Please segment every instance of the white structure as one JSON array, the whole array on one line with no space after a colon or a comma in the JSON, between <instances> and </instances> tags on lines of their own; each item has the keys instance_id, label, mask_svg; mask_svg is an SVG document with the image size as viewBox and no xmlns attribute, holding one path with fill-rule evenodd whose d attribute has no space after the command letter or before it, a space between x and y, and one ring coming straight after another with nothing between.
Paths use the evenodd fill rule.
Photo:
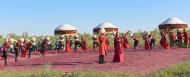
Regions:
<instances>
[{"instance_id":1,"label":"white structure","mask_svg":"<svg viewBox=\"0 0 190 77\"><path fill-rule=\"evenodd\" d=\"M110 23L106 22L104 23L102 23L94 28L93 29L93 33L95 34L99 34L99 30L103 28L105 29L105 31L109 33L118 32L118 27L117 27L114 25Z\"/></svg>"},{"instance_id":2,"label":"white structure","mask_svg":"<svg viewBox=\"0 0 190 77\"><path fill-rule=\"evenodd\" d=\"M163 31L164 30L168 30L177 29L181 30L182 29L187 29L188 27L188 25L184 22L178 19L178 18L172 17L174 18L169 18L159 25L159 29Z\"/></svg>"},{"instance_id":3,"label":"white structure","mask_svg":"<svg viewBox=\"0 0 190 77\"><path fill-rule=\"evenodd\" d=\"M57 35L69 34L73 35L77 34L77 29L74 27L68 24L63 24L65 25L61 25L57 27L54 31L54 34Z\"/></svg>"}]
</instances>

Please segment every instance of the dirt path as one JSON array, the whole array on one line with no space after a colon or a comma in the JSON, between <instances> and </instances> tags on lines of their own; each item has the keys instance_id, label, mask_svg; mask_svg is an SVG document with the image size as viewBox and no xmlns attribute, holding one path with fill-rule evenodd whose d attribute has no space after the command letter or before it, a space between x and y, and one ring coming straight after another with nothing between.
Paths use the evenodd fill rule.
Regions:
<instances>
[{"instance_id":1,"label":"dirt path","mask_svg":"<svg viewBox=\"0 0 190 77\"><path fill-rule=\"evenodd\" d=\"M19 58L19 60L18 62L14 62L13 59L13 57L9 59L9 65L5 67L4 68L3 64L1 60L0 62L2 70L13 71L23 71L28 70L33 71L38 70L42 70L43 67L44 69L44 64L45 62L50 64L51 69L56 70L70 72L77 70L87 71L88 70L102 71L113 72L126 72L128 71L138 73L149 74L149 73L163 69L173 64L175 64L187 59L190 57L190 49L186 48L187 49L181 48L176 48L165 50L158 48L158 47L151 51L152 52L146 51L141 47L135 52L131 49L126 50L124 56L125 54L125 63L112 63L114 52L114 51L112 48L110 51L106 57L105 56L106 64L98 64L98 51L94 51L90 49L87 51L81 51L80 49L78 53L68 53L70 54L65 53L59 54L55 53L55 51L51 51L51 53L48 53L45 58L41 57L41 56L38 52L36 55L32 55L32 57L31 59L23 58Z\"/></svg>"}]
</instances>

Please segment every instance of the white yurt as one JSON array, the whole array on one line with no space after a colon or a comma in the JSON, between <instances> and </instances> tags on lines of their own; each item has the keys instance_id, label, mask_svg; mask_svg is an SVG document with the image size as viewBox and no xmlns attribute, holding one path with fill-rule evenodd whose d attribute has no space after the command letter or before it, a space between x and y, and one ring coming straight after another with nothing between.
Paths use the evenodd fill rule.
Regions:
<instances>
[{"instance_id":1,"label":"white yurt","mask_svg":"<svg viewBox=\"0 0 190 77\"><path fill-rule=\"evenodd\" d=\"M104 28L107 33L111 33L118 32L118 27L117 27L114 25L108 22L105 22L100 24L94 28L93 29L93 33L95 34L99 34L99 30L102 28Z\"/></svg>"},{"instance_id":2,"label":"white yurt","mask_svg":"<svg viewBox=\"0 0 190 77\"><path fill-rule=\"evenodd\" d=\"M178 19L179 18L172 17L174 18L169 18L160 24L159 27L160 31L171 30L175 30L176 29L181 30L189 28L188 27L188 25L184 22L183 21Z\"/></svg>"},{"instance_id":3,"label":"white yurt","mask_svg":"<svg viewBox=\"0 0 190 77\"><path fill-rule=\"evenodd\" d=\"M54 34L57 35L76 35L77 33L77 29L74 27L68 24L66 24L58 26L54 31Z\"/></svg>"}]
</instances>

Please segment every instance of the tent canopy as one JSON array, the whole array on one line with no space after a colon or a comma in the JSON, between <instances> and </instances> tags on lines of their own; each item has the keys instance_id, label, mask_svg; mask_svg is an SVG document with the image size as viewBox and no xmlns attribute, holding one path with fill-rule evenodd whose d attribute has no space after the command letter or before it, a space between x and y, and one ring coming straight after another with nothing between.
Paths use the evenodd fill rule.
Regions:
<instances>
[{"instance_id":1,"label":"tent canopy","mask_svg":"<svg viewBox=\"0 0 190 77\"><path fill-rule=\"evenodd\" d=\"M173 18L169 18L159 25L172 24L186 24L186 23L178 19L179 18L171 17Z\"/></svg>"},{"instance_id":2,"label":"tent canopy","mask_svg":"<svg viewBox=\"0 0 190 77\"><path fill-rule=\"evenodd\" d=\"M108 22L103 22L105 23L102 23L95 27L94 29L101 28L118 28L116 26Z\"/></svg>"},{"instance_id":3,"label":"tent canopy","mask_svg":"<svg viewBox=\"0 0 190 77\"><path fill-rule=\"evenodd\" d=\"M63 24L65 25L61 25L56 28L55 31L59 31L68 30L76 30L76 28L68 24Z\"/></svg>"}]
</instances>

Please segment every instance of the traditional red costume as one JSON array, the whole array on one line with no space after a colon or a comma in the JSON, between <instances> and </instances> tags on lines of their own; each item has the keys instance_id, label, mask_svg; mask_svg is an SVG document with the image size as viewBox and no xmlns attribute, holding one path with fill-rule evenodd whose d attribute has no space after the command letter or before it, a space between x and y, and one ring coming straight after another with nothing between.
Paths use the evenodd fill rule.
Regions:
<instances>
[{"instance_id":1,"label":"traditional red costume","mask_svg":"<svg viewBox=\"0 0 190 77\"><path fill-rule=\"evenodd\" d=\"M182 33L180 32L177 33L178 43L181 44L182 44Z\"/></svg>"},{"instance_id":2,"label":"traditional red costume","mask_svg":"<svg viewBox=\"0 0 190 77\"><path fill-rule=\"evenodd\" d=\"M66 45L65 52L70 53L71 52L70 41L66 36Z\"/></svg>"},{"instance_id":3,"label":"traditional red costume","mask_svg":"<svg viewBox=\"0 0 190 77\"><path fill-rule=\"evenodd\" d=\"M161 44L162 47L163 45L164 49L168 49L169 48L169 44L168 40L165 35L163 35L160 42Z\"/></svg>"},{"instance_id":4,"label":"traditional red costume","mask_svg":"<svg viewBox=\"0 0 190 77\"><path fill-rule=\"evenodd\" d=\"M107 52L110 47L109 44L109 40L107 36L105 41L106 45L106 50Z\"/></svg>"},{"instance_id":5,"label":"traditional red costume","mask_svg":"<svg viewBox=\"0 0 190 77\"><path fill-rule=\"evenodd\" d=\"M7 56L8 50L11 46L11 43L10 42L6 42L3 46L4 46L3 51L3 56L5 64L6 66L7 64Z\"/></svg>"},{"instance_id":6,"label":"traditional red costume","mask_svg":"<svg viewBox=\"0 0 190 77\"><path fill-rule=\"evenodd\" d=\"M41 48L41 53L44 58L46 51L46 46L48 45L49 41L48 40L44 40L42 43Z\"/></svg>"},{"instance_id":7,"label":"traditional red costume","mask_svg":"<svg viewBox=\"0 0 190 77\"><path fill-rule=\"evenodd\" d=\"M124 37L123 40L124 40L123 45L123 47L128 49L129 47L130 49L129 40L128 39Z\"/></svg>"},{"instance_id":8,"label":"traditional red costume","mask_svg":"<svg viewBox=\"0 0 190 77\"><path fill-rule=\"evenodd\" d=\"M83 36L82 38L81 45L82 43L81 50L82 48L85 52L86 48L86 40Z\"/></svg>"},{"instance_id":9,"label":"traditional red costume","mask_svg":"<svg viewBox=\"0 0 190 77\"><path fill-rule=\"evenodd\" d=\"M123 52L124 54L123 45L122 42L123 44L123 39L120 37L115 36L114 39L115 55L114 56L113 62L124 62L124 59Z\"/></svg>"},{"instance_id":10,"label":"traditional red costume","mask_svg":"<svg viewBox=\"0 0 190 77\"><path fill-rule=\"evenodd\" d=\"M149 46L150 42L149 40L146 36L144 39L145 40L145 44L144 47L145 45L145 50L149 50L150 48L150 44Z\"/></svg>"},{"instance_id":11,"label":"traditional red costume","mask_svg":"<svg viewBox=\"0 0 190 77\"><path fill-rule=\"evenodd\" d=\"M187 44L189 43L188 38L188 33L186 32L184 32L184 44L188 45Z\"/></svg>"},{"instance_id":12,"label":"traditional red costume","mask_svg":"<svg viewBox=\"0 0 190 77\"><path fill-rule=\"evenodd\" d=\"M23 44L22 42L21 53L21 57L26 57L27 51L27 44L26 40Z\"/></svg>"},{"instance_id":13,"label":"traditional red costume","mask_svg":"<svg viewBox=\"0 0 190 77\"><path fill-rule=\"evenodd\" d=\"M99 47L99 64L105 63L104 62L104 56L107 54L106 49L106 39L102 33L99 37L100 46Z\"/></svg>"}]
</instances>

